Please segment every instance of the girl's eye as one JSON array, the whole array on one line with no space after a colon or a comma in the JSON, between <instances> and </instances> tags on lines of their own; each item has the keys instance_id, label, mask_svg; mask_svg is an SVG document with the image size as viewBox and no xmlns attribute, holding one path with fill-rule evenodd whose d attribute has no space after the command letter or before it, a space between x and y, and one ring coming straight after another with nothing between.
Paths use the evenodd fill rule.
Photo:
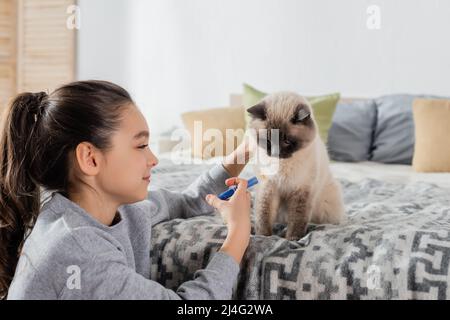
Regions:
<instances>
[{"instance_id":1,"label":"girl's eye","mask_svg":"<svg viewBox=\"0 0 450 320\"><path fill-rule=\"evenodd\" d=\"M147 144L143 145L142 145L137 148L143 149L147 147L149 145Z\"/></svg>"}]
</instances>

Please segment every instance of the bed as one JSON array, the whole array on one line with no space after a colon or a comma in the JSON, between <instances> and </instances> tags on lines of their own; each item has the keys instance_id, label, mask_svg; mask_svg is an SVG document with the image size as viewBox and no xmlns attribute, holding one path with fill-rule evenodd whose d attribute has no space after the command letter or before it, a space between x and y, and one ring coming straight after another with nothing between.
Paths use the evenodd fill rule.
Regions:
<instances>
[{"instance_id":1,"label":"bed","mask_svg":"<svg viewBox=\"0 0 450 320\"><path fill-rule=\"evenodd\" d=\"M386 164L369 161L357 162L343 162L331 161L331 170L342 186L348 221L340 226L309 224L306 236L298 241L288 241L283 238L287 227L280 224L274 225L274 234L269 237L254 235L254 226L249 246L242 261L240 275L234 286L233 299L450 299L450 173L416 173L411 165ZM226 236L227 230L218 214L210 216L201 216L185 220L167 221L155 226L153 235L151 278L175 290L182 282L192 279L195 271L206 266L211 255L219 249ZM161 154L159 165L155 168L151 187L182 190L199 175L220 160L220 156L197 164L190 157L190 149L184 152ZM242 95L231 94L230 106L238 107L242 105ZM247 165L241 175L246 178L254 176L252 165ZM340 101L345 104L364 100L361 98L344 98Z\"/></svg>"},{"instance_id":2,"label":"bed","mask_svg":"<svg viewBox=\"0 0 450 320\"><path fill-rule=\"evenodd\" d=\"M331 162L332 172L342 185L348 220L344 225L309 225L307 234L298 241L287 241L282 237L286 230L285 225L274 225L274 234L269 237L255 235L253 226L250 243L242 262L240 275L234 286L233 299L450 299L450 275L449 271L450 251L450 173L423 174L415 173L409 165L389 165L370 162L353 163ZM181 283L191 279L195 271L205 267L212 254L219 249L226 235L227 230L218 214L208 216L200 216L186 220L180 219L162 222L153 228L151 278L169 288L176 289ZM201 163L183 162L172 155L161 155L159 164L154 170L151 188L167 188L173 190L182 190L199 175L221 159L217 158ZM249 164L240 175L247 178L253 175L253 168Z\"/></svg>"}]
</instances>

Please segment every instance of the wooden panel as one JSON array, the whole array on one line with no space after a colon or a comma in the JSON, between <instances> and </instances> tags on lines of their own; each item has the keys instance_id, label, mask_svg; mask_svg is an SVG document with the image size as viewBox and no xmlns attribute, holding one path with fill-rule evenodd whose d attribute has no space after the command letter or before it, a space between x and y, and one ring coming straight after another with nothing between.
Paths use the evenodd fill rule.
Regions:
<instances>
[{"instance_id":1,"label":"wooden panel","mask_svg":"<svg viewBox=\"0 0 450 320\"><path fill-rule=\"evenodd\" d=\"M16 91L16 27L17 23L16 18L16 10L17 0L0 0L0 112L11 97L15 95Z\"/></svg>"},{"instance_id":2,"label":"wooden panel","mask_svg":"<svg viewBox=\"0 0 450 320\"><path fill-rule=\"evenodd\" d=\"M68 16L67 9L70 5L75 4L75 0L18 0L18 46L17 67L18 79L17 83L18 91L30 91L34 92L41 91L46 91L50 92L60 85L74 80L75 76L75 31L67 28L66 23Z\"/></svg>"}]
</instances>

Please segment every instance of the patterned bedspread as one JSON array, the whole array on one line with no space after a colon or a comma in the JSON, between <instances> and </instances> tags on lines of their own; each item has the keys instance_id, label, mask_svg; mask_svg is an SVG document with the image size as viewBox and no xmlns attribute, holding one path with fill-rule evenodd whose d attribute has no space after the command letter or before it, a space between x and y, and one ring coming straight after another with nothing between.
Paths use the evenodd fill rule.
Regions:
<instances>
[{"instance_id":1,"label":"patterned bedspread","mask_svg":"<svg viewBox=\"0 0 450 320\"><path fill-rule=\"evenodd\" d=\"M369 179L356 183L341 179L348 217L348 222L340 226L326 225L310 225L306 236L298 241L287 241L281 237L286 231L285 226L279 224L274 227L274 235L270 237L252 235L250 243L241 265L241 271L234 290L234 299L450 299L450 191L429 183L398 184ZM211 255L220 248L227 231L220 218L216 216L201 216L185 220L177 219L160 223L153 228L153 241L151 278L169 288L176 289L181 283L191 279L195 271L205 267ZM152 185L173 190L181 190L212 165L176 165L165 159L154 169ZM252 175L248 166L241 176L247 177Z\"/></svg>"}]
</instances>

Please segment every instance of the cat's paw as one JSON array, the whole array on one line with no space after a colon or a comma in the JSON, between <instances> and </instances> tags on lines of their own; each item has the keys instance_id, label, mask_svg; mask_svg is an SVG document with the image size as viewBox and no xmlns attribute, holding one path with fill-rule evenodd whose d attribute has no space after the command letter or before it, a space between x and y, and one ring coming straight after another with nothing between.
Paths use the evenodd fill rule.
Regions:
<instances>
[{"instance_id":1,"label":"cat's paw","mask_svg":"<svg viewBox=\"0 0 450 320\"><path fill-rule=\"evenodd\" d=\"M290 241L297 241L301 239L305 236L306 232L304 233L295 233L287 232L285 239L289 240Z\"/></svg>"},{"instance_id":2,"label":"cat's paw","mask_svg":"<svg viewBox=\"0 0 450 320\"><path fill-rule=\"evenodd\" d=\"M299 236L290 236L285 238L287 239L285 240L292 241L297 241L301 239L303 237Z\"/></svg>"},{"instance_id":3,"label":"cat's paw","mask_svg":"<svg viewBox=\"0 0 450 320\"><path fill-rule=\"evenodd\" d=\"M257 235L270 236L272 235L272 232L271 228L267 228L265 226L264 228L256 226L255 230L255 234Z\"/></svg>"}]
</instances>

